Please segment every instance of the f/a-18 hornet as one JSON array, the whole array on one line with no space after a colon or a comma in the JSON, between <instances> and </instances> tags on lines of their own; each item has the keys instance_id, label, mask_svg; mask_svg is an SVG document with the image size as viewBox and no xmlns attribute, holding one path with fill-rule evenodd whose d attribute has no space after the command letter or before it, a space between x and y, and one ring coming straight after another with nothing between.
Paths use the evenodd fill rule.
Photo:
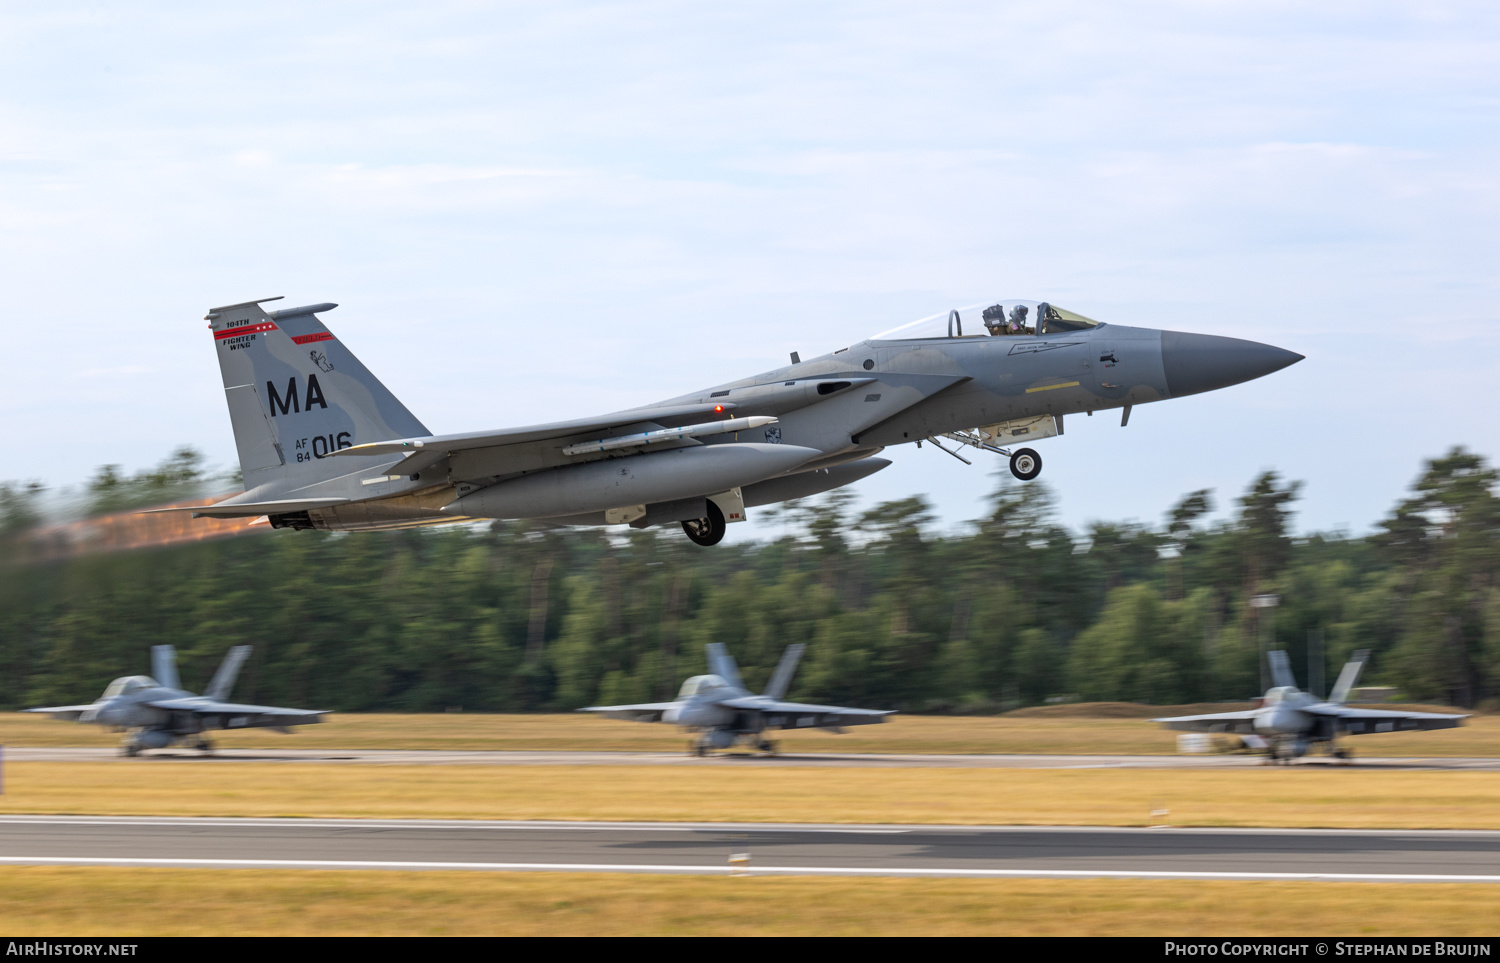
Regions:
<instances>
[{"instance_id":1,"label":"f/a-18 hornet","mask_svg":"<svg viewBox=\"0 0 1500 963\"><path fill-rule=\"evenodd\" d=\"M1199 393L1258 378L1302 359L1297 353L1252 341L1100 323L1050 303L1004 299L936 314L804 362L795 352L788 366L638 408L570 421L456 434L432 434L317 317L337 306L329 303L267 311L259 301L214 308L206 315L219 361L246 491L212 506L181 509L218 517L266 515L272 527L350 531L395 528L477 518L544 519L563 524L648 526L678 522L700 546L718 543L728 523L744 521L747 508L813 495L856 482L890 464L878 455L885 447L926 441L960 459L963 446L1008 457L1015 477L1029 481L1041 471L1041 458L1029 443L1063 433L1065 415L1119 409L1125 426L1134 406Z\"/></svg>"},{"instance_id":2,"label":"f/a-18 hornet","mask_svg":"<svg viewBox=\"0 0 1500 963\"><path fill-rule=\"evenodd\" d=\"M1152 720L1172 729L1212 733L1232 733L1265 742L1269 760L1289 762L1320 746L1336 758L1349 759L1353 752L1334 743L1337 736L1397 731L1428 730L1459 727L1466 715L1351 708L1345 704L1368 657L1368 650L1359 650L1344 667L1327 701L1298 690L1286 653L1278 650L1268 653L1274 686L1266 692L1260 707L1243 711L1161 718Z\"/></svg>"},{"instance_id":3,"label":"f/a-18 hornet","mask_svg":"<svg viewBox=\"0 0 1500 963\"><path fill-rule=\"evenodd\" d=\"M326 712L231 703L227 701L239 671L252 649L248 644L231 648L201 697L180 688L174 647L170 645L152 646L152 675L116 678L96 701L87 705L34 708L23 711L50 714L53 718L107 726L127 733L121 748L125 755L136 756L141 750L165 748L177 742L190 743L206 753L213 749L205 732L215 729L223 730L265 727L287 732L290 726L319 723Z\"/></svg>"},{"instance_id":4,"label":"f/a-18 hornet","mask_svg":"<svg viewBox=\"0 0 1500 963\"><path fill-rule=\"evenodd\" d=\"M692 753L703 756L710 749L728 749L738 741L753 743L757 750L774 755L777 746L764 734L771 729L820 728L840 733L845 726L882 723L892 711L834 707L782 701L805 646L797 643L787 647L764 693L757 695L747 691L740 678L736 662L720 643L706 645L710 674L687 678L673 702L589 707L578 710L629 721L670 723L700 733L689 746Z\"/></svg>"}]
</instances>

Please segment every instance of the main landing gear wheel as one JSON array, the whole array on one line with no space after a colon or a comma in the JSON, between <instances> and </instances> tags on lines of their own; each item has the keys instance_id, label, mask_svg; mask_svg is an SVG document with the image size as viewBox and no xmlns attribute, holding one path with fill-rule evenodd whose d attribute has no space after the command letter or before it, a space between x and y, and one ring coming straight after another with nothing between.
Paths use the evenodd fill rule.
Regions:
<instances>
[{"instance_id":1,"label":"main landing gear wheel","mask_svg":"<svg viewBox=\"0 0 1500 963\"><path fill-rule=\"evenodd\" d=\"M757 750L768 756L774 756L778 754L778 748L775 743L768 739L763 739L756 746Z\"/></svg>"},{"instance_id":2,"label":"main landing gear wheel","mask_svg":"<svg viewBox=\"0 0 1500 963\"><path fill-rule=\"evenodd\" d=\"M1042 467L1042 461L1040 457L1033 449L1023 448L1014 452L1010 458L1010 471L1018 480L1029 481L1038 476Z\"/></svg>"},{"instance_id":3,"label":"main landing gear wheel","mask_svg":"<svg viewBox=\"0 0 1500 963\"><path fill-rule=\"evenodd\" d=\"M725 535L726 523L722 512L712 500L706 500L707 517L681 521L682 528L692 542L701 546L712 546L718 544Z\"/></svg>"}]
</instances>

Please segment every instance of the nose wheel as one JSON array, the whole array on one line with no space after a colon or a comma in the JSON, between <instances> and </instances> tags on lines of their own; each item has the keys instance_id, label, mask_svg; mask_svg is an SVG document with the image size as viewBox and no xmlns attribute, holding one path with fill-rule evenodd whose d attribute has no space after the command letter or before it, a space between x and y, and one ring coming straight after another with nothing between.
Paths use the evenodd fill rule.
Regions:
<instances>
[{"instance_id":1,"label":"nose wheel","mask_svg":"<svg viewBox=\"0 0 1500 963\"><path fill-rule=\"evenodd\" d=\"M1042 467L1042 461L1040 457L1033 449L1023 448L1017 450L1011 454L1009 467L1012 474L1019 480L1028 481L1038 477Z\"/></svg>"}]
</instances>

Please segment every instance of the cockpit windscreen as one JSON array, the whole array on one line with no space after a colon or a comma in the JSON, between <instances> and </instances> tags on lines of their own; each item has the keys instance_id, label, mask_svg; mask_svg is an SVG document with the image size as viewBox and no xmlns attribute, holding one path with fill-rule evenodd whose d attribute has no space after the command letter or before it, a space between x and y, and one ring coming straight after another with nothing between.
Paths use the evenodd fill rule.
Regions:
<instances>
[{"instance_id":1,"label":"cockpit windscreen","mask_svg":"<svg viewBox=\"0 0 1500 963\"><path fill-rule=\"evenodd\" d=\"M1083 330L1096 326L1099 322L1049 303L1015 299L1003 299L949 310L875 335L875 341L1018 336L1046 334Z\"/></svg>"}]
</instances>

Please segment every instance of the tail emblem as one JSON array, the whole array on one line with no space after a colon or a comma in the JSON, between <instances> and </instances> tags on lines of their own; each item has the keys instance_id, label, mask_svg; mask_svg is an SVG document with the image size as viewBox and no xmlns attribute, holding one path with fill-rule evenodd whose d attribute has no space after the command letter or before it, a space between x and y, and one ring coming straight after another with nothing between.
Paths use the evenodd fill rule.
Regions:
<instances>
[{"instance_id":1,"label":"tail emblem","mask_svg":"<svg viewBox=\"0 0 1500 963\"><path fill-rule=\"evenodd\" d=\"M312 361L317 365L319 369L326 373L334 371L334 367L327 359L325 353L314 349L308 353Z\"/></svg>"}]
</instances>

